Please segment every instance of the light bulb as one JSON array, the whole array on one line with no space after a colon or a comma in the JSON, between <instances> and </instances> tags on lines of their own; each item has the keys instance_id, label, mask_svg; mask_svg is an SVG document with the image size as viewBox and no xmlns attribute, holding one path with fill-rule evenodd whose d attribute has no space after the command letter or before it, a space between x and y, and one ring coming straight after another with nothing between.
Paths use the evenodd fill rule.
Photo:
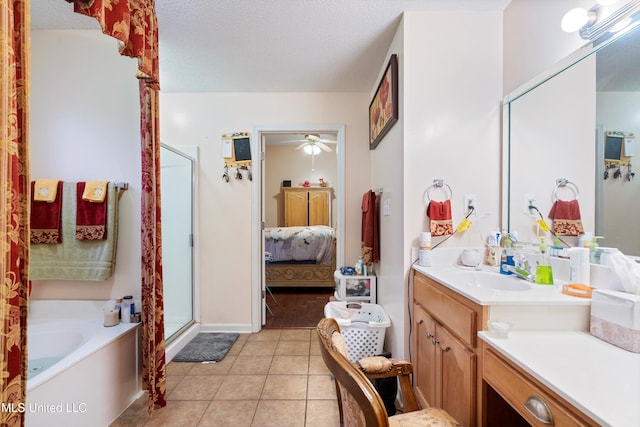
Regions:
<instances>
[{"instance_id":1,"label":"light bulb","mask_svg":"<svg viewBox=\"0 0 640 427\"><path fill-rule=\"evenodd\" d=\"M315 145L307 145L302 149L308 154L319 154L320 152L320 148Z\"/></svg>"},{"instance_id":2,"label":"light bulb","mask_svg":"<svg viewBox=\"0 0 640 427\"><path fill-rule=\"evenodd\" d=\"M589 14L587 10L583 8L574 8L566 13L562 19L561 23L561 27L563 31L568 32L574 32L578 30L582 27L589 22Z\"/></svg>"}]
</instances>

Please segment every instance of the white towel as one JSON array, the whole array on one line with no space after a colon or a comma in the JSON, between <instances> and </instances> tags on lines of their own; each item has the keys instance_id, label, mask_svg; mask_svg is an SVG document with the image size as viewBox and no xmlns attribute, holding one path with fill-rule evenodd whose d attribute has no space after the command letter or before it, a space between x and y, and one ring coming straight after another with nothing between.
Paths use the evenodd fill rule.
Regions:
<instances>
[{"instance_id":1,"label":"white towel","mask_svg":"<svg viewBox=\"0 0 640 427\"><path fill-rule=\"evenodd\" d=\"M117 244L118 195L114 183L108 183L107 239L102 240L79 240L75 239L77 197L75 182L64 182L62 216L62 244L55 245L31 244L30 259L30 280L78 280L101 281L108 279L114 273Z\"/></svg>"}]
</instances>

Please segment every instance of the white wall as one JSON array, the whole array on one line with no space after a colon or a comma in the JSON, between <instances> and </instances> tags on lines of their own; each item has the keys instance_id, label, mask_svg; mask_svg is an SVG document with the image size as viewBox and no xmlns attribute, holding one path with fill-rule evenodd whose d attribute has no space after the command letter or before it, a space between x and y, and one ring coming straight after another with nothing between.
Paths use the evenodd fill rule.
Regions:
<instances>
[{"instance_id":1,"label":"white wall","mask_svg":"<svg viewBox=\"0 0 640 427\"><path fill-rule=\"evenodd\" d=\"M576 33L565 33L560 26L561 19L567 11L577 7L591 8L595 4L595 0L514 0L504 9L504 35L503 39L504 79L503 89L505 94L511 92L585 44L584 40Z\"/></svg>"},{"instance_id":2,"label":"white wall","mask_svg":"<svg viewBox=\"0 0 640 427\"><path fill-rule=\"evenodd\" d=\"M252 132L255 127L266 127L273 129L279 126L310 128L314 125L345 125L345 152L347 175L345 186L345 262L356 259L360 251L361 195L370 188L370 170L368 144L367 110L369 102L368 94L300 93L216 93L189 94L161 93L160 105L162 142L171 145L192 145L200 148L199 182L200 186L200 268L201 322L205 328L248 331L252 328L251 307L252 300L251 285L252 247L251 225L252 203L252 185L257 185L258 180L253 181L232 179L226 184L222 178L224 162L221 153L221 134L242 131Z\"/></svg>"},{"instance_id":3,"label":"white wall","mask_svg":"<svg viewBox=\"0 0 640 427\"><path fill-rule=\"evenodd\" d=\"M34 281L32 295L33 299L80 299L107 300L131 294L139 298L141 277L140 254L140 136L138 82L136 78L137 61L119 55L116 41L97 30L70 31L32 31L31 46L32 66L31 75L30 166L32 179L43 178L57 178L68 181L105 180L129 182L129 189L120 197L117 256L114 276L103 282L79 281Z\"/></svg>"},{"instance_id":4,"label":"white wall","mask_svg":"<svg viewBox=\"0 0 640 427\"><path fill-rule=\"evenodd\" d=\"M454 227L463 219L463 194L470 193L477 195L478 216L469 218L474 222L472 229L447 241L442 247L481 246L484 235L499 224L500 200L500 116L502 93L502 11L457 12L406 12L387 55L399 53L400 87L400 120L372 154L372 185L384 187L383 199L389 199L391 215L381 218L381 260L378 273L379 281L378 300L390 316L393 324L387 345L395 356L402 357L408 353L408 294L407 283L411 265L410 248L417 245L419 233L428 230L424 193L437 177L443 179L453 189L452 206ZM442 239L434 239L435 245Z\"/></svg>"}]
</instances>

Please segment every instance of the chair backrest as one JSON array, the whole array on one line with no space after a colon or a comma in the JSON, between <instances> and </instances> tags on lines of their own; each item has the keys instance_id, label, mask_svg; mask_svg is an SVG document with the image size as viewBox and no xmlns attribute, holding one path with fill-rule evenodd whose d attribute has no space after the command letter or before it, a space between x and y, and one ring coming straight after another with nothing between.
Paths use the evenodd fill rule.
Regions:
<instances>
[{"instance_id":1,"label":"chair backrest","mask_svg":"<svg viewBox=\"0 0 640 427\"><path fill-rule=\"evenodd\" d=\"M317 331L320 342L320 351L325 364L340 386L340 394L344 416L345 427L389 427L388 416L383 402L376 390L366 376L350 363L343 338L340 334L339 324L332 318L324 318L317 324Z\"/></svg>"}]
</instances>

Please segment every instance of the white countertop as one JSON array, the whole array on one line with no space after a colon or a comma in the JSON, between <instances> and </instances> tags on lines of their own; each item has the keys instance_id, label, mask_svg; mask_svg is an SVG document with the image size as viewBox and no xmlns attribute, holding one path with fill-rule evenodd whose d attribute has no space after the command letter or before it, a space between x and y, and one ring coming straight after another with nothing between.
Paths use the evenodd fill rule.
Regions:
<instances>
[{"instance_id":1,"label":"white countertop","mask_svg":"<svg viewBox=\"0 0 640 427\"><path fill-rule=\"evenodd\" d=\"M497 350L595 421L604 426L621 427L640 427L640 354L630 352L607 343L585 332L567 331L512 331L507 338L494 338L487 332L480 332L478 336Z\"/></svg>"},{"instance_id":2,"label":"white countertop","mask_svg":"<svg viewBox=\"0 0 640 427\"><path fill-rule=\"evenodd\" d=\"M587 298L582 298L565 295L553 285L538 285L513 276L499 275L497 267L482 267L481 274L488 276L494 275L495 280L507 284L504 289L496 289L473 285L469 280L465 280L466 275L470 277L476 272L473 268L459 266L450 263L435 265L431 267L412 266L415 270L435 280L456 292L481 305L565 305L588 306L591 300ZM515 287L529 286L527 290L515 290ZM508 290L508 283L513 283L514 290Z\"/></svg>"}]
</instances>

